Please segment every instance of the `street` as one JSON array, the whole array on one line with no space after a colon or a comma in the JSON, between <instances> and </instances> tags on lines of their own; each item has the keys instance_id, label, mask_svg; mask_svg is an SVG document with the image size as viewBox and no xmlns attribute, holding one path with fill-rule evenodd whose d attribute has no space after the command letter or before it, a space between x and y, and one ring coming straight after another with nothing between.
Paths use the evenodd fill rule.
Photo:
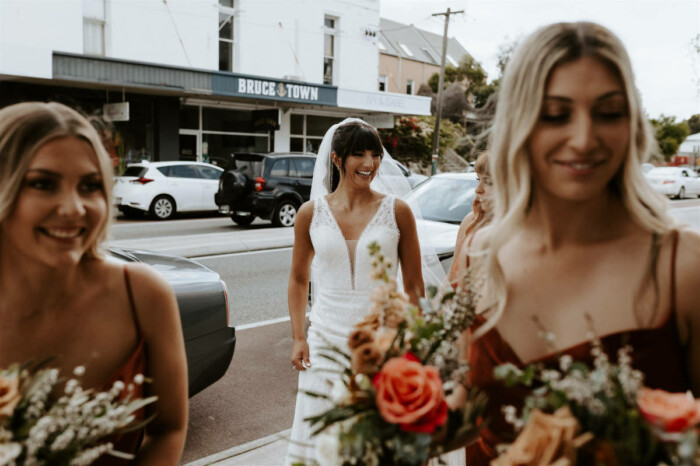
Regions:
<instances>
[{"instance_id":1,"label":"street","mask_svg":"<svg viewBox=\"0 0 700 466\"><path fill-rule=\"evenodd\" d=\"M187 463L291 428L296 394L297 374L290 367L288 359L292 342L289 330L286 290L291 260L292 229L273 228L266 222L258 220L249 227L238 227L229 218L197 216L162 222L143 220L131 221L117 220L113 229L113 243L121 245L167 251L174 254L195 255L193 259L218 272L228 287L232 317L237 329L238 342L231 366L223 378L190 400L190 416L187 442L182 462ZM700 199L670 202L674 216L691 224L696 231L700 231ZM205 254L198 253L212 247L217 242L216 249L223 251L227 248L243 251L235 253Z\"/></svg>"}]
</instances>

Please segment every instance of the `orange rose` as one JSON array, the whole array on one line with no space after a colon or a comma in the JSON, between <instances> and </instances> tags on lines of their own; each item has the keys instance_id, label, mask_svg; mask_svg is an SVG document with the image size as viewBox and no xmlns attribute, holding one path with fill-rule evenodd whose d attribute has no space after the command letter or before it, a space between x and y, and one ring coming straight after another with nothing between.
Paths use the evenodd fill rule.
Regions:
<instances>
[{"instance_id":1,"label":"orange rose","mask_svg":"<svg viewBox=\"0 0 700 466\"><path fill-rule=\"evenodd\" d=\"M0 377L0 420L12 415L14 409L21 399L21 395L19 389L19 377L9 377L11 378Z\"/></svg>"},{"instance_id":2,"label":"orange rose","mask_svg":"<svg viewBox=\"0 0 700 466\"><path fill-rule=\"evenodd\" d=\"M637 399L637 403L641 413L649 422L669 433L680 432L694 426L700 422L700 403L689 393L671 393L661 390L643 388L638 392Z\"/></svg>"},{"instance_id":3,"label":"orange rose","mask_svg":"<svg viewBox=\"0 0 700 466\"><path fill-rule=\"evenodd\" d=\"M373 382L377 391L376 402L378 409L384 420L391 423L398 424L403 431L414 432L433 433L437 427L445 423L447 419L447 407L438 370L430 366L424 366L410 353L403 356L389 359L383 366L380 372L374 377Z\"/></svg>"}]
</instances>

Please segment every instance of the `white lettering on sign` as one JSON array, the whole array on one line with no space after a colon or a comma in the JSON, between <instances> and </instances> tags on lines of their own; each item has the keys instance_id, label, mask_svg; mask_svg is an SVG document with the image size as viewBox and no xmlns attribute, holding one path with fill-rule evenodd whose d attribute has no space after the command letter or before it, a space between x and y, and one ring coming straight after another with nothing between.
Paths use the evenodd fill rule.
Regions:
<instances>
[{"instance_id":1,"label":"white lettering on sign","mask_svg":"<svg viewBox=\"0 0 700 466\"><path fill-rule=\"evenodd\" d=\"M238 78L238 93L243 94L258 95L262 95L274 97L284 97L302 100L315 101L319 101L319 91L318 87L299 85L288 83L284 84L275 82L244 78Z\"/></svg>"}]
</instances>

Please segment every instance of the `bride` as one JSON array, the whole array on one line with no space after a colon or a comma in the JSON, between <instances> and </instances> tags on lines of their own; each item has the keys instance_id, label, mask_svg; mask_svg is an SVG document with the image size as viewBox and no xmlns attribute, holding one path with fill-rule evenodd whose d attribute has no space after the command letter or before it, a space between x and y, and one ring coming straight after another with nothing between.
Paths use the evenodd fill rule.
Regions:
<instances>
[{"instance_id":1,"label":"bride","mask_svg":"<svg viewBox=\"0 0 700 466\"><path fill-rule=\"evenodd\" d=\"M329 373L322 369L333 369L333 363L318 356L319 349L330 344L347 350L347 339L355 324L363 318L370 309L370 296L373 286L370 276L371 266L367 246L374 241L378 243L384 256L401 267L403 287L414 305L424 293L424 281L438 284L444 275L436 258L423 267L427 272L421 273L421 252L414 215L410 205L395 196L409 192L408 183L383 148L376 130L360 119L347 119L329 129L320 147L313 178L311 200L301 207L296 220L292 263L288 288L288 297L293 340L290 364L300 373L295 415L286 464L302 461L313 462L314 448L311 437L311 426L303 419L330 408L329 402L303 393L309 391L330 394ZM313 269L314 298L307 338L304 331L307 294ZM396 277L397 266L392 271Z\"/></svg>"}]
</instances>

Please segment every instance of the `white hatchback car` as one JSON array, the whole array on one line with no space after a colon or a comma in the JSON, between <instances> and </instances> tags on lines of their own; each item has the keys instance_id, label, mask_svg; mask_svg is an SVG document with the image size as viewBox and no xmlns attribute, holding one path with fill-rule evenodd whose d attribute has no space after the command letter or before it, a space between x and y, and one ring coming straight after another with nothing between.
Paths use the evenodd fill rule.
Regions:
<instances>
[{"instance_id":1,"label":"white hatchback car","mask_svg":"<svg viewBox=\"0 0 700 466\"><path fill-rule=\"evenodd\" d=\"M659 167L650 170L644 175L654 189L658 192L662 194L680 199L690 196L696 196L700 197L700 176L691 169L682 167Z\"/></svg>"},{"instance_id":2,"label":"white hatchback car","mask_svg":"<svg viewBox=\"0 0 700 466\"><path fill-rule=\"evenodd\" d=\"M197 211L217 211L218 208L214 201L214 196L218 189L219 178L223 172L221 168L207 163L170 161L170 162L145 162L130 164L121 176L116 177L113 192L115 205L125 216L134 216L149 213L156 219L170 219L176 212Z\"/></svg>"}]
</instances>

